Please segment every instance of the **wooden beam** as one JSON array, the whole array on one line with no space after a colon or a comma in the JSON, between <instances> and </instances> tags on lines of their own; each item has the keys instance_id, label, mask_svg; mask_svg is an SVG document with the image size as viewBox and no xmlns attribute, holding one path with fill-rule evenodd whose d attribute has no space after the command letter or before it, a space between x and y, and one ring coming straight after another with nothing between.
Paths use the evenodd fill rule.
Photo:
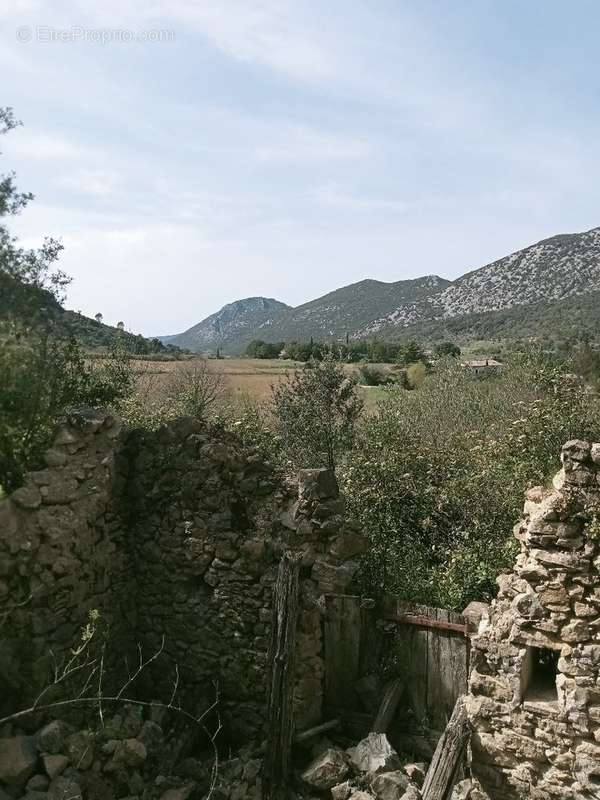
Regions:
<instances>
[{"instance_id":1,"label":"wooden beam","mask_svg":"<svg viewBox=\"0 0 600 800\"><path fill-rule=\"evenodd\" d=\"M463 695L457 701L447 726L438 743L421 791L423 800L446 800L457 778L470 732L467 714Z\"/></svg>"},{"instance_id":2,"label":"wooden beam","mask_svg":"<svg viewBox=\"0 0 600 800\"><path fill-rule=\"evenodd\" d=\"M294 742L299 743L306 741L315 736L338 727L342 721L338 718L334 719L298 733L295 737Z\"/></svg>"},{"instance_id":3,"label":"wooden beam","mask_svg":"<svg viewBox=\"0 0 600 800\"><path fill-rule=\"evenodd\" d=\"M267 748L263 768L263 790L265 800L287 800L290 794L291 753L294 724L294 707L293 703L295 668L297 621L299 610L299 575L301 554L285 552L280 561L278 575L274 590L271 635L268 658L270 677L267 707Z\"/></svg>"},{"instance_id":4,"label":"wooden beam","mask_svg":"<svg viewBox=\"0 0 600 800\"><path fill-rule=\"evenodd\" d=\"M372 730L377 733L386 733L394 717L405 686L404 680L400 678L396 678L387 686L374 723Z\"/></svg>"},{"instance_id":5,"label":"wooden beam","mask_svg":"<svg viewBox=\"0 0 600 800\"><path fill-rule=\"evenodd\" d=\"M469 636L469 628L468 624L462 624L442 621L423 616L412 614L402 614L389 613L384 615L384 619L395 622L399 624L403 624L429 628L440 630L446 630L460 633L465 636Z\"/></svg>"}]
</instances>

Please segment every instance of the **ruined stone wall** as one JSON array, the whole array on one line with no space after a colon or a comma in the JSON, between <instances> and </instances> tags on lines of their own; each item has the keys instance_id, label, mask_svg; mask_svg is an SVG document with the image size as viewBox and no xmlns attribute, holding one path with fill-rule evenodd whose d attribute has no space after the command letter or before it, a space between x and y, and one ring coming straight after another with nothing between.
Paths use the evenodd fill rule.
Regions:
<instances>
[{"instance_id":1,"label":"ruined stone wall","mask_svg":"<svg viewBox=\"0 0 600 800\"><path fill-rule=\"evenodd\" d=\"M296 699L298 728L320 721L323 687L322 596L347 589L356 568L353 558L365 549L367 540L344 522L344 505L333 476L325 470L302 471L298 484L285 486L257 455L243 451L234 435L187 418L153 432L120 431L120 423L108 414L84 411L71 414L47 455L47 469L29 475L25 485L0 506L0 583L8 613L0 664L0 671L25 698L47 679L50 649L60 660L78 640L89 610L97 607L110 630L109 649L118 657L135 655L139 643L146 657L162 648L145 689L153 697L169 697L177 663L181 699L196 711L212 703L218 690L221 714L230 738L242 742L258 734L263 724L268 666L266 662L271 620L271 595L283 549L302 551Z\"/></svg>"},{"instance_id":2,"label":"ruined stone wall","mask_svg":"<svg viewBox=\"0 0 600 800\"><path fill-rule=\"evenodd\" d=\"M498 577L500 590L488 620L483 622L479 634L472 641L472 670L467 704L474 731L472 742L472 769L480 784L481 791L472 797L579 800L600 797L600 485L600 446L571 440L562 451L563 468L554 480L553 489L538 488L528 491L524 518L514 531L522 547L512 573Z\"/></svg>"},{"instance_id":3,"label":"ruined stone wall","mask_svg":"<svg viewBox=\"0 0 600 800\"><path fill-rule=\"evenodd\" d=\"M120 432L120 423L110 415L93 412L78 412L70 415L45 456L46 468L28 474L25 484L0 504L0 643L0 705L13 708L17 702L28 702L46 682L50 671L79 641L90 610L100 610L106 623L114 620L113 633L117 639L126 620L120 613L119 600L127 595L129 572L121 528L112 503L112 463Z\"/></svg>"},{"instance_id":4,"label":"ruined stone wall","mask_svg":"<svg viewBox=\"0 0 600 800\"><path fill-rule=\"evenodd\" d=\"M296 696L299 728L320 720L323 674L320 597L325 591L342 590L350 583L355 567L346 561L364 547L365 540L344 527L343 506L333 475L323 470L301 472L299 485L283 486L266 463L241 451L235 437L190 420L182 420L155 433L133 434L128 443L129 478L123 494L136 581L137 634L149 649L158 649L165 638L165 656L159 664L159 691L169 693L173 662L178 664L182 692L202 706L213 703L218 680L220 708L230 738L245 742L263 727L272 593L283 549L303 551Z\"/></svg>"}]
</instances>

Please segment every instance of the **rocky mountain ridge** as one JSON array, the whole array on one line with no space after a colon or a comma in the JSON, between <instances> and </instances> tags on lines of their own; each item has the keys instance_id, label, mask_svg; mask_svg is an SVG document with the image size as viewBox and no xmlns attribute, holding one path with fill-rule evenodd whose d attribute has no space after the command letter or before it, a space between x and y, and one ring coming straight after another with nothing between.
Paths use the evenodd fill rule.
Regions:
<instances>
[{"instance_id":1,"label":"rocky mountain ridge","mask_svg":"<svg viewBox=\"0 0 600 800\"><path fill-rule=\"evenodd\" d=\"M292 310L290 306L275 299L263 297L252 297L235 301L224 306L217 312L180 334L158 337L165 344L172 344L199 352L210 350L235 348L237 342L245 339L244 335L252 332L287 310Z\"/></svg>"},{"instance_id":2,"label":"rocky mountain ridge","mask_svg":"<svg viewBox=\"0 0 600 800\"><path fill-rule=\"evenodd\" d=\"M555 236L532 245L450 281L435 275L390 283L373 280L365 280L341 288L294 308L268 298L251 298L227 305L223 309L182 334L160 338L168 342L200 351L220 347L223 352L240 353L251 339L262 339L266 341L315 340L330 341L378 336L392 340L426 331L428 340L439 339L459 319L464 338L470 338L469 330L476 322L478 327L485 329L482 319L490 314L488 335L502 334L503 338L518 338L522 335L537 336L543 334L527 323L527 307L534 307L536 315L547 323L565 301L576 312L580 310L575 298L582 297L585 312L577 324L592 330L600 319L595 303L585 304L585 299L600 291L600 227L586 232ZM567 319L559 332L568 337L571 322Z\"/></svg>"}]
</instances>

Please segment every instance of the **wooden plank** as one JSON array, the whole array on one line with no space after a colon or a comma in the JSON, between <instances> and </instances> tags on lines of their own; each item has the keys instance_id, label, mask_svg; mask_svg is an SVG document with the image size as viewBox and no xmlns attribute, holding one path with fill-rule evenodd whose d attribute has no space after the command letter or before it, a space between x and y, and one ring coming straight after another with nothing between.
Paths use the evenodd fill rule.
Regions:
<instances>
[{"instance_id":1,"label":"wooden plank","mask_svg":"<svg viewBox=\"0 0 600 800\"><path fill-rule=\"evenodd\" d=\"M443 620L439 620L428 616L405 613L398 613L400 614L386 616L384 619L402 624L448 631L453 631L461 634L465 636L469 636L469 628L467 624L456 623ZM432 609L436 613L439 609Z\"/></svg>"},{"instance_id":2,"label":"wooden plank","mask_svg":"<svg viewBox=\"0 0 600 800\"><path fill-rule=\"evenodd\" d=\"M449 674L447 669L445 674L451 679L452 687L451 694L447 695L447 702L446 709L450 708L451 700L456 701L462 695L466 694L468 690L469 658L470 654L470 637L462 639L454 636L450 636L447 653L445 657L449 665Z\"/></svg>"},{"instance_id":3,"label":"wooden plank","mask_svg":"<svg viewBox=\"0 0 600 800\"><path fill-rule=\"evenodd\" d=\"M429 639L429 652L428 657L429 673L427 702L429 725L442 731L448 722L459 696L466 692L467 642L463 637L459 637L450 631L442 629L431 629ZM450 612L442 609L435 609L438 621L442 622L449 621Z\"/></svg>"},{"instance_id":4,"label":"wooden plank","mask_svg":"<svg viewBox=\"0 0 600 800\"><path fill-rule=\"evenodd\" d=\"M388 595L379 604L379 617L398 623L395 648L404 655L408 700L415 717L414 722L403 726L404 731L414 733L421 727L424 731L429 728L444 730L458 697L466 691L468 667L469 644L467 623L462 615L442 609L405 604Z\"/></svg>"},{"instance_id":5,"label":"wooden plank","mask_svg":"<svg viewBox=\"0 0 600 800\"><path fill-rule=\"evenodd\" d=\"M381 683L380 676L375 673L371 673L360 678L354 685L355 691L360 701L360 706L367 712L372 713L374 709L379 707L381 699Z\"/></svg>"},{"instance_id":6,"label":"wooden plank","mask_svg":"<svg viewBox=\"0 0 600 800\"><path fill-rule=\"evenodd\" d=\"M327 595L325 599L326 609L324 624L325 695L325 704L335 706L352 705L356 703L356 693L354 687L360 673L360 648L361 618L360 597L348 595Z\"/></svg>"},{"instance_id":7,"label":"wooden plank","mask_svg":"<svg viewBox=\"0 0 600 800\"><path fill-rule=\"evenodd\" d=\"M326 714L340 718L342 722L342 729L344 734L349 737L349 743L356 744L356 742L366 737L371 730L373 718L372 713L358 712L346 706L347 707L326 707L324 710Z\"/></svg>"},{"instance_id":8,"label":"wooden plank","mask_svg":"<svg viewBox=\"0 0 600 800\"><path fill-rule=\"evenodd\" d=\"M336 728L340 725L341 721L338 717L334 719L326 722L301 732L296 735L294 741L296 743L301 743L310 739L317 735Z\"/></svg>"},{"instance_id":9,"label":"wooden plank","mask_svg":"<svg viewBox=\"0 0 600 800\"><path fill-rule=\"evenodd\" d=\"M393 739L394 745L398 752L409 753L419 758L429 762L432 758L440 738L443 732L429 729L420 734L406 733L394 734Z\"/></svg>"},{"instance_id":10,"label":"wooden plank","mask_svg":"<svg viewBox=\"0 0 600 800\"><path fill-rule=\"evenodd\" d=\"M470 732L467 714L462 695L457 701L449 722L439 741L423 785L422 792L422 800L444 800L448 797L460 770Z\"/></svg>"},{"instance_id":11,"label":"wooden plank","mask_svg":"<svg viewBox=\"0 0 600 800\"><path fill-rule=\"evenodd\" d=\"M382 659L384 644L384 637L379 627L375 624L378 617L375 608L361 607L360 657L359 673L361 677L369 674L378 672Z\"/></svg>"},{"instance_id":12,"label":"wooden plank","mask_svg":"<svg viewBox=\"0 0 600 800\"><path fill-rule=\"evenodd\" d=\"M453 640L459 637L449 631L440 628L432 629L429 639L429 667L430 671L427 702L429 722L431 726L441 730L445 728L451 715L458 696L453 693L453 678L451 670L451 652ZM439 622L445 615L442 609L436 609L436 616Z\"/></svg>"},{"instance_id":13,"label":"wooden plank","mask_svg":"<svg viewBox=\"0 0 600 800\"><path fill-rule=\"evenodd\" d=\"M428 728L428 708L427 701L429 674L429 629L413 626L401 626L398 634L399 644L405 648L407 655L408 668L406 676L406 695L414 716L414 721L418 727ZM426 616L428 611L427 606L413 606L415 613L420 616Z\"/></svg>"},{"instance_id":14,"label":"wooden plank","mask_svg":"<svg viewBox=\"0 0 600 800\"><path fill-rule=\"evenodd\" d=\"M396 678L388 685L386 689L371 731L378 733L386 733L395 715L401 697L405 687L405 683L403 678Z\"/></svg>"},{"instance_id":15,"label":"wooden plank","mask_svg":"<svg viewBox=\"0 0 600 800\"><path fill-rule=\"evenodd\" d=\"M294 724L293 701L295 672L296 640L299 599L299 574L301 555L285 552L281 558L276 584L274 588L272 625L268 659L270 678L267 703L267 747L263 770L264 800L286 800L289 795L291 760L291 750Z\"/></svg>"}]
</instances>

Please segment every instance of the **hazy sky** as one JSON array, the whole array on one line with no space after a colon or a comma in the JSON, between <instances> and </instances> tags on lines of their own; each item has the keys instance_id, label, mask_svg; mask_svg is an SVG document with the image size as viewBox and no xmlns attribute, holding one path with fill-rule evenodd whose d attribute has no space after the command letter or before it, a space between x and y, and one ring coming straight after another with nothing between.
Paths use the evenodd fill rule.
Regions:
<instances>
[{"instance_id":1,"label":"hazy sky","mask_svg":"<svg viewBox=\"0 0 600 800\"><path fill-rule=\"evenodd\" d=\"M3 138L0 170L16 169L20 187L35 192L36 200L12 227L30 245L46 234L62 237L66 249L61 266L74 277L67 305L148 334L178 333L233 299L265 294L295 305L366 276L389 281L433 273L451 278L546 236L600 226L600 1L594 0L117 0L1 0L0 5L0 105L11 105L26 125Z\"/></svg>"}]
</instances>

